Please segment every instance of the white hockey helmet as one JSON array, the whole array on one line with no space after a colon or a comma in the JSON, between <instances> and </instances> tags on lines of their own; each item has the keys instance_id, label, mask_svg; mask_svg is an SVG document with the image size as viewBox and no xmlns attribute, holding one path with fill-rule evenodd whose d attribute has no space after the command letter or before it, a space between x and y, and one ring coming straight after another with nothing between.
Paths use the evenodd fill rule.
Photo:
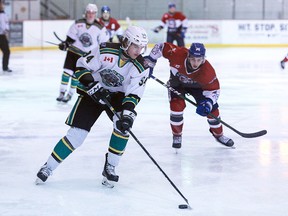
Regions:
<instances>
[{"instance_id":1,"label":"white hockey helmet","mask_svg":"<svg viewBox=\"0 0 288 216\"><path fill-rule=\"evenodd\" d=\"M93 12L97 13L98 12L98 8L96 4L92 4L90 3L86 6L85 13L89 12Z\"/></svg>"},{"instance_id":2,"label":"white hockey helmet","mask_svg":"<svg viewBox=\"0 0 288 216\"><path fill-rule=\"evenodd\" d=\"M144 28L131 25L133 26L129 26L125 31L123 35L123 38L122 49L127 50L131 44L132 43L143 47L145 52L148 44L148 38L147 33Z\"/></svg>"}]
</instances>

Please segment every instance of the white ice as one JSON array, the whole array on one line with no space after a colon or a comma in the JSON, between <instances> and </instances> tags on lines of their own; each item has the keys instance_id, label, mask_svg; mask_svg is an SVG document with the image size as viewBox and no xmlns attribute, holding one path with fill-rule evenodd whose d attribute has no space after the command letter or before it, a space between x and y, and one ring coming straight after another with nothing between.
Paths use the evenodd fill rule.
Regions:
<instances>
[{"instance_id":1,"label":"white ice","mask_svg":"<svg viewBox=\"0 0 288 216\"><path fill-rule=\"evenodd\" d=\"M144 96L137 108L138 114L132 131L189 202L193 210L178 210L178 204L185 204L185 201L135 141L131 137L124 155L116 171L121 178L113 189L106 188L101 185L104 155L107 150L112 127L111 121L104 115L97 121L84 144L65 160L54 172L45 185L35 186L36 174L40 167L47 159L58 140L65 135L68 128L64 123L76 99L76 94L68 104L60 104L56 102L65 53L57 50L20 51L11 53L10 67L14 70L11 74L0 72L0 216L82 216L91 215L116 216L139 215L143 216L176 215L211 216L287 216L288 206L288 114L288 70L281 70L279 63L288 51L283 48L207 48L207 58L215 68L221 84L221 94L219 101L222 120L242 132L253 132L266 129L269 133L262 137L250 139L241 137L225 126L224 133L235 141L236 149L227 148L216 142L209 132L206 119L197 115L194 106L188 103L184 115L185 120L183 136L183 146L177 155L171 146L171 134L169 122L169 106L167 98L167 89L153 80L148 81ZM169 75L169 68L166 60L160 59L155 69L155 76L166 82Z\"/></svg>"}]
</instances>

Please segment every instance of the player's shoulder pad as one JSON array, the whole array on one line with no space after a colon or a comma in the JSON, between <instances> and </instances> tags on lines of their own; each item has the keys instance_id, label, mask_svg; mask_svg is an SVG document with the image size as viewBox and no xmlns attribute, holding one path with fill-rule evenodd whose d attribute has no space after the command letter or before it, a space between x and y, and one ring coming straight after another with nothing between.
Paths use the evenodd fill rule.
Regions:
<instances>
[{"instance_id":1,"label":"player's shoulder pad","mask_svg":"<svg viewBox=\"0 0 288 216\"><path fill-rule=\"evenodd\" d=\"M144 64L145 61L143 56L141 55L139 55L136 59L132 60L132 62L137 69L138 69L139 73L141 73L147 69L148 69L148 65Z\"/></svg>"},{"instance_id":2,"label":"player's shoulder pad","mask_svg":"<svg viewBox=\"0 0 288 216\"><path fill-rule=\"evenodd\" d=\"M100 29L101 30L103 28L105 27L100 23L101 22L95 19L93 25Z\"/></svg>"},{"instance_id":3,"label":"player's shoulder pad","mask_svg":"<svg viewBox=\"0 0 288 216\"><path fill-rule=\"evenodd\" d=\"M181 11L177 11L174 13L174 17L179 17L177 18L185 19L186 17Z\"/></svg>"},{"instance_id":4,"label":"player's shoulder pad","mask_svg":"<svg viewBox=\"0 0 288 216\"><path fill-rule=\"evenodd\" d=\"M118 20L112 17L110 17L111 22L118 22Z\"/></svg>"},{"instance_id":5,"label":"player's shoulder pad","mask_svg":"<svg viewBox=\"0 0 288 216\"><path fill-rule=\"evenodd\" d=\"M121 45L120 43L113 43L103 42L105 43L101 43L99 48L100 50L100 54L108 53L111 54L118 55L119 53L119 52Z\"/></svg>"},{"instance_id":6,"label":"player's shoulder pad","mask_svg":"<svg viewBox=\"0 0 288 216\"><path fill-rule=\"evenodd\" d=\"M79 19L75 21L76 24L81 23L86 23L86 20L83 18Z\"/></svg>"}]
</instances>

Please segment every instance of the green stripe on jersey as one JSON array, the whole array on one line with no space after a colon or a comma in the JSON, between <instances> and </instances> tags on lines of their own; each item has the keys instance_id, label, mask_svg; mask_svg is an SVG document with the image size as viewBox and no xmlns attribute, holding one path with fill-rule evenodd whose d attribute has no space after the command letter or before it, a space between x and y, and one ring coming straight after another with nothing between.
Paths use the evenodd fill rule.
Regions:
<instances>
[{"instance_id":1,"label":"green stripe on jersey","mask_svg":"<svg viewBox=\"0 0 288 216\"><path fill-rule=\"evenodd\" d=\"M80 78L86 74L91 74L91 72L89 70L85 69L83 70L78 70L75 72L75 76L78 80L82 79Z\"/></svg>"},{"instance_id":2,"label":"green stripe on jersey","mask_svg":"<svg viewBox=\"0 0 288 216\"><path fill-rule=\"evenodd\" d=\"M104 48L100 48L100 54L111 54L118 55L119 54L119 50L118 49L110 48L106 48L108 47Z\"/></svg>"},{"instance_id":3,"label":"green stripe on jersey","mask_svg":"<svg viewBox=\"0 0 288 216\"><path fill-rule=\"evenodd\" d=\"M139 102L139 100L134 97L128 96L124 98L122 102L122 105L129 102L134 104L136 107Z\"/></svg>"},{"instance_id":4,"label":"green stripe on jersey","mask_svg":"<svg viewBox=\"0 0 288 216\"><path fill-rule=\"evenodd\" d=\"M145 69L143 65L138 61L135 59L134 58L133 62L135 66L136 66L140 73L144 71L145 71Z\"/></svg>"}]
</instances>

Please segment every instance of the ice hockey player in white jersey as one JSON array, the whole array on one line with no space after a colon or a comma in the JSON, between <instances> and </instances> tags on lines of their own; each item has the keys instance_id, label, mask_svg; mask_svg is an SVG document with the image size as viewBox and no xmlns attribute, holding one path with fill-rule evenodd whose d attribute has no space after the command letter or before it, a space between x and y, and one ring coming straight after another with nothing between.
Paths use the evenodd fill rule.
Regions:
<instances>
[{"instance_id":1,"label":"ice hockey player in white jersey","mask_svg":"<svg viewBox=\"0 0 288 216\"><path fill-rule=\"evenodd\" d=\"M59 44L59 49L65 51L67 50L66 59L65 59L63 72L61 78L60 93L56 100L60 102L68 102L72 97L78 82L74 75L76 67L76 63L78 59L82 54L91 50L98 47L100 43L105 42L109 40L109 34L106 28L96 20L98 9L95 4L88 4L85 10L85 17L81 19L75 21L70 27L68 31L66 40ZM74 45L72 46L69 48L70 45Z\"/></svg>"},{"instance_id":2,"label":"ice hockey player in white jersey","mask_svg":"<svg viewBox=\"0 0 288 216\"><path fill-rule=\"evenodd\" d=\"M129 131L133 124L136 114L135 107L139 102L144 92L146 82L149 76L149 72L144 64L144 59L141 54L146 49L148 42L147 32L142 28L135 26L129 26L123 34L123 39L121 43L104 43L100 45L100 49L94 49L82 57L77 62L77 70L75 74L80 83L77 88L79 96L71 112L66 121L70 128L67 133L56 145L47 161L41 168L37 174L36 184L45 182L60 163L64 160L77 148L83 143L91 128L104 110L113 123L113 131L110 139L108 151L105 156L105 163L102 175L104 176L102 184L112 187L111 182L117 182L119 177L116 175L115 170L125 150L129 135ZM117 118L104 102L106 98L109 101L115 110L119 114L120 119ZM100 126L97 130L101 130Z\"/></svg>"}]
</instances>

